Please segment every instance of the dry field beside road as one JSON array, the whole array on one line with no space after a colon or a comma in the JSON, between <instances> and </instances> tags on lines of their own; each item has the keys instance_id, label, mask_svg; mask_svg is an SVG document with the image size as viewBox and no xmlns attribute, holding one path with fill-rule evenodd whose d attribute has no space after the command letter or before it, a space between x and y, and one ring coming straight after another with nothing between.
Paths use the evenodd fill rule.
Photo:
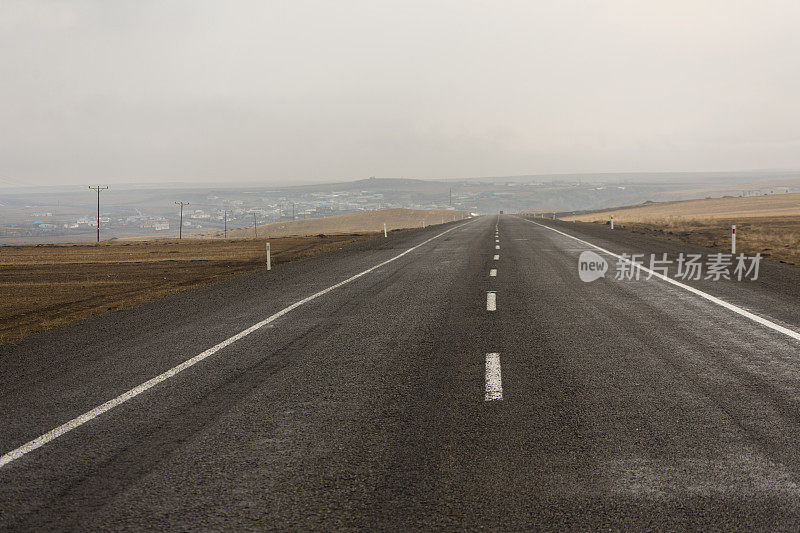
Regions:
<instances>
[{"instance_id":1,"label":"dry field beside road","mask_svg":"<svg viewBox=\"0 0 800 533\"><path fill-rule=\"evenodd\" d=\"M768 259L800 265L800 194L782 194L765 196L711 199L649 204L642 206L578 215L574 218L579 221L608 224L610 216L614 216L615 226L679 241L730 251L731 237L731 225L737 225L737 251L750 255L760 253ZM573 217L561 217L568 221Z\"/></svg>"},{"instance_id":2,"label":"dry field beside road","mask_svg":"<svg viewBox=\"0 0 800 533\"><path fill-rule=\"evenodd\" d=\"M185 239L181 241L117 241L99 244L16 245L0 247L0 342L5 342L102 313L120 309L142 302L153 300L181 290L214 282L231 275L265 268L265 239L213 240ZM290 261L357 242L377 237L377 233L300 237L270 238L273 264Z\"/></svg>"},{"instance_id":3,"label":"dry field beside road","mask_svg":"<svg viewBox=\"0 0 800 533\"><path fill-rule=\"evenodd\" d=\"M601 212L576 215L575 220L589 222L608 221L612 214L616 222L632 222L677 221L691 219L717 219L779 217L800 217L800 193L758 196L717 198L672 202L650 203L646 205L606 210ZM568 220L572 217L561 217Z\"/></svg>"},{"instance_id":4,"label":"dry field beside road","mask_svg":"<svg viewBox=\"0 0 800 533\"><path fill-rule=\"evenodd\" d=\"M382 231L384 222L388 230L422 227L423 223L428 226L461 219L470 214L464 211L440 210L420 210L396 208L380 210L359 212L320 218L298 220L261 225L257 227L258 237L300 235L304 235ZM228 237L239 238L254 238L254 228L250 227L238 229L228 231ZM222 231L213 234L205 235L205 237L222 237Z\"/></svg>"}]
</instances>

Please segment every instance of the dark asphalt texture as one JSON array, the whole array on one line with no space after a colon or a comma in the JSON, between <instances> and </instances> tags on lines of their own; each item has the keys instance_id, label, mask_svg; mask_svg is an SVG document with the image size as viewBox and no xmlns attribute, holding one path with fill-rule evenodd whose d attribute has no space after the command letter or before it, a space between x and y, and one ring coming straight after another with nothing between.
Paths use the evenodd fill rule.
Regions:
<instances>
[{"instance_id":1,"label":"dark asphalt texture","mask_svg":"<svg viewBox=\"0 0 800 533\"><path fill-rule=\"evenodd\" d=\"M727 529L797 530L800 525L800 343L661 280L580 282L576 260L586 245L515 216L489 217L403 233L230 280L0 346L0 455L9 451L203 351L297 301L393 257L448 228L456 228L395 261L307 303L171 379L0 469L0 529L14 531L332 530ZM758 282L697 282L698 288L796 330L800 324L800 268L764 262ZM618 253L676 253L697 248L600 226L536 220ZM503 401L484 402L484 361L486 352L501 353ZM485 310L488 290L497 291L497 312ZM494 227L499 220L501 250L494 250Z\"/></svg>"}]
</instances>

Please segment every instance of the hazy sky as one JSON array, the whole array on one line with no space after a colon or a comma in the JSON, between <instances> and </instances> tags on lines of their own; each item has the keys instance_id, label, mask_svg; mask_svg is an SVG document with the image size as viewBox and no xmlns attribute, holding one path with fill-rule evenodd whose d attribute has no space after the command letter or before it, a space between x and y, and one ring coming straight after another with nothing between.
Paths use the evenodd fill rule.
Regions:
<instances>
[{"instance_id":1,"label":"hazy sky","mask_svg":"<svg viewBox=\"0 0 800 533\"><path fill-rule=\"evenodd\" d=\"M0 0L0 171L1 183L19 182L32 184L187 180L301 182L370 177L461 177L563 172L716 170L800 167L800 3L793 1L574 1L570 0L526 1L222 1L76 1Z\"/></svg>"}]
</instances>

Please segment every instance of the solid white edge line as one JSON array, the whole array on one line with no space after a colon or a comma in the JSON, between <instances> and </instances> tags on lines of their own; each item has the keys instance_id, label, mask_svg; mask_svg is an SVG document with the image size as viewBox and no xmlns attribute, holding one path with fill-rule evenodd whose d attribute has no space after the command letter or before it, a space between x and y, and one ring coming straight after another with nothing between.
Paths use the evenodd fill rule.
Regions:
<instances>
[{"instance_id":1,"label":"solid white edge line","mask_svg":"<svg viewBox=\"0 0 800 533\"><path fill-rule=\"evenodd\" d=\"M502 381L500 360L499 353L487 353L485 363L485 394L484 401L502 400Z\"/></svg>"},{"instance_id":2,"label":"solid white edge line","mask_svg":"<svg viewBox=\"0 0 800 533\"><path fill-rule=\"evenodd\" d=\"M800 340L800 333L775 323L765 318L750 312L742 308L688 285L682 283L657 272L655 272L643 266L640 266L641 271L648 273L668 283L681 288L753 321L792 338L796 340ZM623 259L620 255L598 246L553 228L527 219L522 219L531 223L571 238L586 245L596 249L611 256L624 261L631 262L630 260Z\"/></svg>"},{"instance_id":3,"label":"solid white edge line","mask_svg":"<svg viewBox=\"0 0 800 533\"><path fill-rule=\"evenodd\" d=\"M328 293L402 257L428 243L470 222L466 222L442 232L413 247L408 249L396 256L348 278L334 285L296 302L276 313L233 336L147 381L71 420L30 441L23 445L0 456L0 468L18 459L108 411L134 398L158 384L171 378L186 369L204 360L217 352L281 317L300 306Z\"/></svg>"},{"instance_id":4,"label":"solid white edge line","mask_svg":"<svg viewBox=\"0 0 800 533\"><path fill-rule=\"evenodd\" d=\"M487 311L496 311L496 292L492 291L488 291L490 292L487 292L487 299L486 303Z\"/></svg>"}]
</instances>

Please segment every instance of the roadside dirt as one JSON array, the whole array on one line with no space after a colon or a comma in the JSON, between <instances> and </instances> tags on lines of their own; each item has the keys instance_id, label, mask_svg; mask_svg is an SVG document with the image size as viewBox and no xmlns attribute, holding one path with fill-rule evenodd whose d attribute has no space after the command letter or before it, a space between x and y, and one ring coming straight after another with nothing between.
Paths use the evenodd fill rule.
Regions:
<instances>
[{"instance_id":1,"label":"roadside dirt","mask_svg":"<svg viewBox=\"0 0 800 533\"><path fill-rule=\"evenodd\" d=\"M103 313L128 307L141 302L155 300L175 292L212 283L237 274L265 269L265 239L211 240L185 239L181 241L118 241L99 244L16 245L0 247L0 343L16 339ZM273 265L299 259L377 237L378 233L353 233L349 234L269 238Z\"/></svg>"}]
</instances>

